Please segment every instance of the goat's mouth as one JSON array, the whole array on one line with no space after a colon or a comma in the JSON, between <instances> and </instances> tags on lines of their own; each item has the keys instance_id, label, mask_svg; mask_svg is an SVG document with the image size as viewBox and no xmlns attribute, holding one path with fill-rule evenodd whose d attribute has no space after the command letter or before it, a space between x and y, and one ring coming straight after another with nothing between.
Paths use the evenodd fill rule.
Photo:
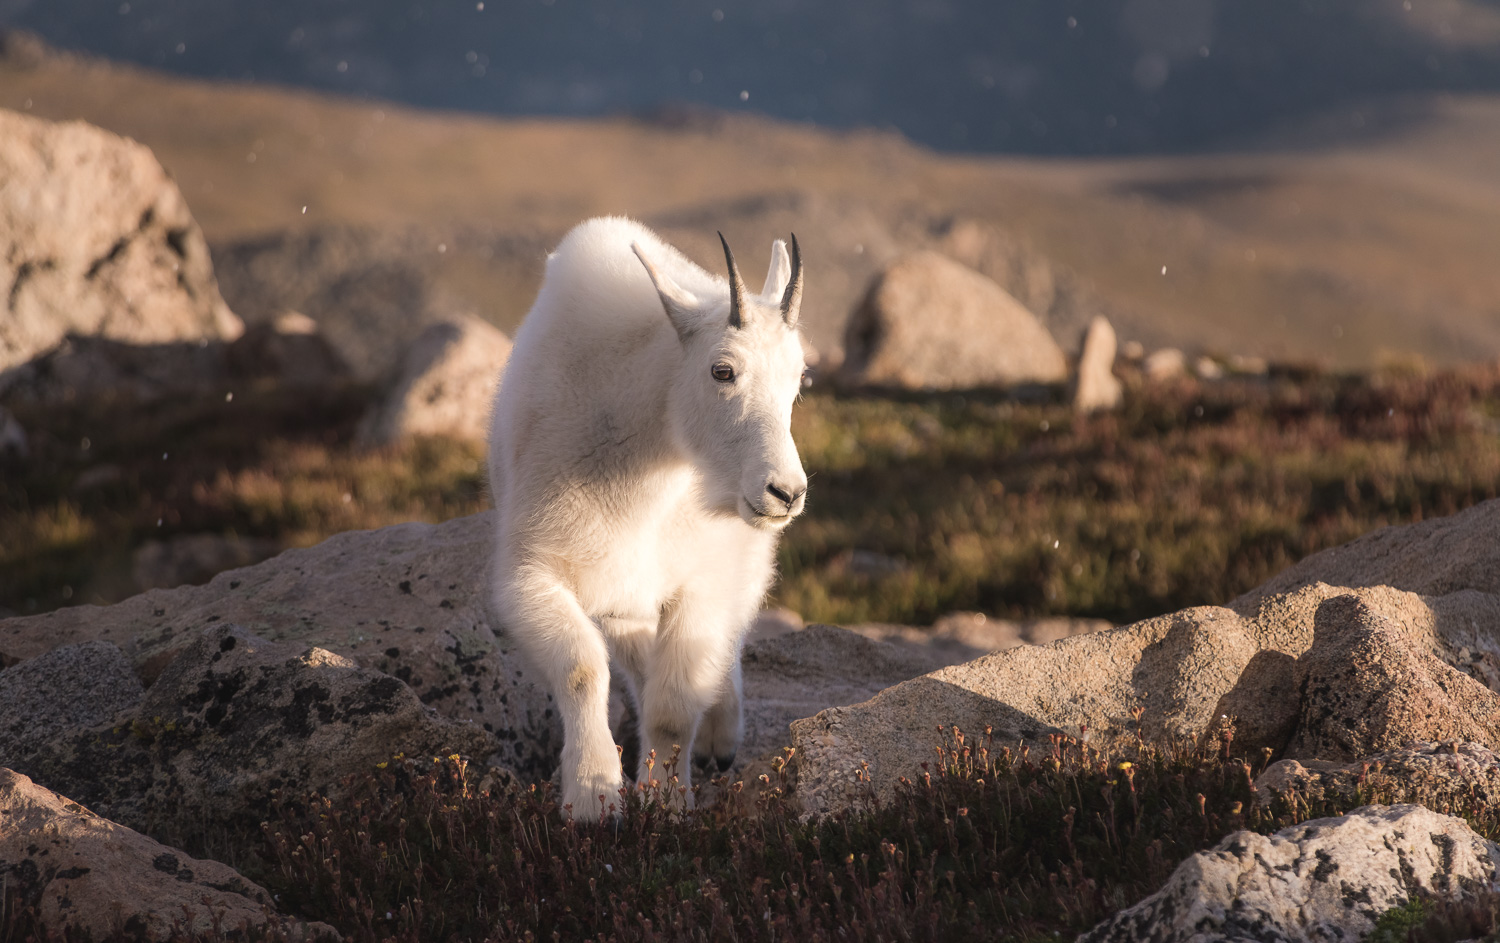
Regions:
<instances>
[{"instance_id":1,"label":"goat's mouth","mask_svg":"<svg viewBox=\"0 0 1500 943\"><path fill-rule=\"evenodd\" d=\"M740 516L753 527L766 530L778 530L787 526L801 511L800 506L796 511L780 514L769 513L754 504L748 498L740 497Z\"/></svg>"}]
</instances>

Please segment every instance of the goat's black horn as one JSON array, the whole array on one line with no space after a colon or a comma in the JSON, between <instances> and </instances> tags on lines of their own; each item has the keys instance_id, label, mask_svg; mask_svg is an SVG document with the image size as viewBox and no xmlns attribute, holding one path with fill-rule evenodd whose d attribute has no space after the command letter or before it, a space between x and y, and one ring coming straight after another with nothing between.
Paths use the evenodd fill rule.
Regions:
<instances>
[{"instance_id":1,"label":"goat's black horn","mask_svg":"<svg viewBox=\"0 0 1500 943\"><path fill-rule=\"evenodd\" d=\"M791 236L791 275L781 300L780 307L784 320L789 327L795 327L799 317L803 286L803 271L799 245L794 232Z\"/></svg>"},{"instance_id":2,"label":"goat's black horn","mask_svg":"<svg viewBox=\"0 0 1500 943\"><path fill-rule=\"evenodd\" d=\"M745 287L739 273L732 253L723 234L719 232L718 234L724 249L727 264L730 287L730 325L735 328L741 328L743 324L744 299L746 292Z\"/></svg>"}]
</instances>

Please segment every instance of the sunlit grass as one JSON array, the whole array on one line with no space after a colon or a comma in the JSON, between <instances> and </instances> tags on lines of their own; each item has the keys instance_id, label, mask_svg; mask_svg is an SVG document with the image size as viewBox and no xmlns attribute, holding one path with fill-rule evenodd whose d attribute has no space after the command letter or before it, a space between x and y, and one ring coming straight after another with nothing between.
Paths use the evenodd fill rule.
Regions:
<instances>
[{"instance_id":1,"label":"sunlit grass","mask_svg":"<svg viewBox=\"0 0 1500 943\"><path fill-rule=\"evenodd\" d=\"M1081 419L1060 403L1012 401L994 393L874 396L812 392L797 407L793 430L810 476L809 509L783 539L775 600L816 621L925 623L959 608L1014 618L1068 613L1126 621L1190 605L1225 602L1308 554L1385 525L1447 514L1496 495L1500 477L1500 369L1477 368L1449 373L1255 379L1133 388L1123 411ZM8 475L0 500L0 605L22 613L111 598L99 575L146 541L190 533L234 534L303 547L341 531L415 520L438 522L487 507L481 445L433 439L385 452L360 452L349 443L370 391L347 387L309 392L242 390L231 403L219 397L146 405L118 402L16 410L34 438L32 463Z\"/></svg>"}]
</instances>

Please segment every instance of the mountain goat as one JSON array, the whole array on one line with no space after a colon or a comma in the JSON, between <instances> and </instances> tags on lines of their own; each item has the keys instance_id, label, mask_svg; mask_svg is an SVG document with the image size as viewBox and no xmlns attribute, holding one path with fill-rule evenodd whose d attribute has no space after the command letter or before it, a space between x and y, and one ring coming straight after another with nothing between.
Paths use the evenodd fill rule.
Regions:
<instances>
[{"instance_id":1,"label":"mountain goat","mask_svg":"<svg viewBox=\"0 0 1500 943\"><path fill-rule=\"evenodd\" d=\"M576 226L548 258L540 292L519 330L493 407L488 470L499 523L493 574L497 615L553 693L563 720L562 799L575 817L596 817L617 802L623 770L607 719L610 659L622 668L638 709L643 779L650 750L664 760L677 748L727 769L743 732L740 666L741 641L771 582L778 533L803 510L807 481L788 427L805 365L798 325L803 274L797 241L773 243L770 271L760 295L748 293L722 234L729 278L711 276L638 222L600 217ZM683 763L682 783L690 786L690 764Z\"/></svg>"}]
</instances>

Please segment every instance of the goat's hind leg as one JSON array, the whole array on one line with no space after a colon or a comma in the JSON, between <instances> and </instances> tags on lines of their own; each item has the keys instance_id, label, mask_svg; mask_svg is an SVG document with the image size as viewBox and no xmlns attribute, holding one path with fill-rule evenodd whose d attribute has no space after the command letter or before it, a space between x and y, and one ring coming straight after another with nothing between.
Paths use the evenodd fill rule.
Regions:
<instances>
[{"instance_id":1,"label":"goat's hind leg","mask_svg":"<svg viewBox=\"0 0 1500 943\"><path fill-rule=\"evenodd\" d=\"M623 714L617 716L611 706L613 736L620 749L623 769L633 772L638 768L643 749L640 736L641 701L650 649L654 643L657 626L656 619L633 619L607 615L598 620L610 649L614 675L612 679L612 697L624 693Z\"/></svg>"}]
</instances>

